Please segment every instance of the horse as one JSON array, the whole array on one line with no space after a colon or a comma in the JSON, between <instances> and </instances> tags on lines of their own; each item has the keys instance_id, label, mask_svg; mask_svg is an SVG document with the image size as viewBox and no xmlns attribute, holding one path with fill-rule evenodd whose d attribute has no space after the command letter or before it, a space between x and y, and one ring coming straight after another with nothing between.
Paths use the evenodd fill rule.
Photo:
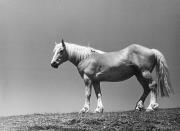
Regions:
<instances>
[{"instance_id":1,"label":"horse","mask_svg":"<svg viewBox=\"0 0 180 131\"><path fill-rule=\"evenodd\" d=\"M76 44L66 42L65 43L63 39L58 45L55 41L55 46L53 51L54 53L53 57L51 61L51 66L54 68L58 68L63 62L69 61L76 66L80 75L84 81L85 85L85 102L83 107L80 111L80 113L84 113L89 112L90 106L91 90L93 86L97 99L97 106L95 110L96 113L103 113L104 109L102 101L102 95L100 87L100 82L106 81L113 82L123 81L135 76L143 88L143 92L140 98L136 103L135 110L140 111L145 109L144 104L146 98L150 93L150 102L145 111L153 111L158 108L159 104L157 102L157 96L161 94L161 97L169 97L172 92L173 94L173 89L172 89L169 75L168 66L164 56L161 52L156 49L152 49L136 44L132 44L121 50L112 52L106 52L87 46L83 46ZM158 80L154 80L152 76L152 72L155 67Z\"/></svg>"}]
</instances>

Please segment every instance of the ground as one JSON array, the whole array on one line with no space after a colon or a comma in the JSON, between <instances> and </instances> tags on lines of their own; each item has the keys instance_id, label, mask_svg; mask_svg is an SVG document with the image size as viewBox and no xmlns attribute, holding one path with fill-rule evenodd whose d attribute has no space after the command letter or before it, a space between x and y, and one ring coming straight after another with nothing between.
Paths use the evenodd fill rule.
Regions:
<instances>
[{"instance_id":1,"label":"ground","mask_svg":"<svg viewBox=\"0 0 180 131\"><path fill-rule=\"evenodd\" d=\"M156 130L160 131L161 130L173 130L180 131L180 108L171 108L169 109L159 109L153 112L146 112L142 111L142 112L135 111L113 112L108 112L96 114L92 113L83 114L75 113L77 112L71 113L62 114L56 113L40 114L22 115L18 116L0 117L0 131L56 131L80 131L93 130L91 131L98 130L108 131L127 130L134 130L141 131L148 130L146 131Z\"/></svg>"}]
</instances>

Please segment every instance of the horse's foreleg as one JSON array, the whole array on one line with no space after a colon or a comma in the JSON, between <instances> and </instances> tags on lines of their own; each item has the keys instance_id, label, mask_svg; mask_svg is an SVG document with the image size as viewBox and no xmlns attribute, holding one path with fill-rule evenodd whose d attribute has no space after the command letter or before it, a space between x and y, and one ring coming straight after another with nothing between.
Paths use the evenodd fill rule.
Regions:
<instances>
[{"instance_id":1,"label":"horse's foreleg","mask_svg":"<svg viewBox=\"0 0 180 131\"><path fill-rule=\"evenodd\" d=\"M142 86L144 91L143 92L143 93L137 103L135 109L139 111L143 109L144 109L144 102L148 95L150 91L150 89L148 85L148 80L141 74L137 75L136 74L137 79L140 83Z\"/></svg>"},{"instance_id":2,"label":"horse's foreleg","mask_svg":"<svg viewBox=\"0 0 180 131\"><path fill-rule=\"evenodd\" d=\"M102 96L100 87L100 83L98 82L93 82L93 85L97 99L97 108L95 110L96 113L101 113L105 110L104 109L102 102Z\"/></svg>"},{"instance_id":3,"label":"horse's foreleg","mask_svg":"<svg viewBox=\"0 0 180 131\"><path fill-rule=\"evenodd\" d=\"M85 102L83 107L80 111L80 113L84 113L89 112L90 106L90 102L91 92L92 86L92 82L87 75L84 75L83 77L85 84Z\"/></svg>"}]
</instances>

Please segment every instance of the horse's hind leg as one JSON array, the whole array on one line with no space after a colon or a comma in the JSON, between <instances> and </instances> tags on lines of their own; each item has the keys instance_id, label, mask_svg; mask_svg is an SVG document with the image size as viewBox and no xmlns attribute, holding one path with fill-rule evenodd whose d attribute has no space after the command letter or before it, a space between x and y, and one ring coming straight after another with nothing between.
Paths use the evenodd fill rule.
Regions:
<instances>
[{"instance_id":1,"label":"horse's hind leg","mask_svg":"<svg viewBox=\"0 0 180 131\"><path fill-rule=\"evenodd\" d=\"M158 108L159 104L157 102L157 85L156 81L154 81L152 80L149 84L150 90L151 88L150 97L150 103L146 110L147 111L153 111L153 110Z\"/></svg>"},{"instance_id":2,"label":"horse's hind leg","mask_svg":"<svg viewBox=\"0 0 180 131\"><path fill-rule=\"evenodd\" d=\"M144 102L150 91L150 89L148 85L148 79L144 77L141 73L140 73L136 75L137 79L140 83L142 86L144 91L143 92L143 93L137 103L135 109L139 111L143 109L144 109Z\"/></svg>"},{"instance_id":3,"label":"horse's hind leg","mask_svg":"<svg viewBox=\"0 0 180 131\"><path fill-rule=\"evenodd\" d=\"M148 84L148 86L150 90L150 103L146 110L147 111L151 111L157 108L159 104L157 102L157 85L156 81L154 81L150 72L151 71L144 71L143 70L142 75L146 80Z\"/></svg>"}]
</instances>

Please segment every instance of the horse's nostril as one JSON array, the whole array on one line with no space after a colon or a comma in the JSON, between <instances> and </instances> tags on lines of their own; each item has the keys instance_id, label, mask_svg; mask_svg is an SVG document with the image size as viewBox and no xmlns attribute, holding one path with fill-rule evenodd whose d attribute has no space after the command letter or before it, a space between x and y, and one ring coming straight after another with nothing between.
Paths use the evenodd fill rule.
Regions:
<instances>
[{"instance_id":1,"label":"horse's nostril","mask_svg":"<svg viewBox=\"0 0 180 131\"><path fill-rule=\"evenodd\" d=\"M54 64L54 63L55 62L51 63L51 66L55 65Z\"/></svg>"},{"instance_id":2,"label":"horse's nostril","mask_svg":"<svg viewBox=\"0 0 180 131\"><path fill-rule=\"evenodd\" d=\"M51 63L51 66L55 65L54 64L54 63L55 62Z\"/></svg>"},{"instance_id":3,"label":"horse's nostril","mask_svg":"<svg viewBox=\"0 0 180 131\"><path fill-rule=\"evenodd\" d=\"M51 66L54 68L58 68L58 64L56 62L52 62L54 63L51 63Z\"/></svg>"}]
</instances>

